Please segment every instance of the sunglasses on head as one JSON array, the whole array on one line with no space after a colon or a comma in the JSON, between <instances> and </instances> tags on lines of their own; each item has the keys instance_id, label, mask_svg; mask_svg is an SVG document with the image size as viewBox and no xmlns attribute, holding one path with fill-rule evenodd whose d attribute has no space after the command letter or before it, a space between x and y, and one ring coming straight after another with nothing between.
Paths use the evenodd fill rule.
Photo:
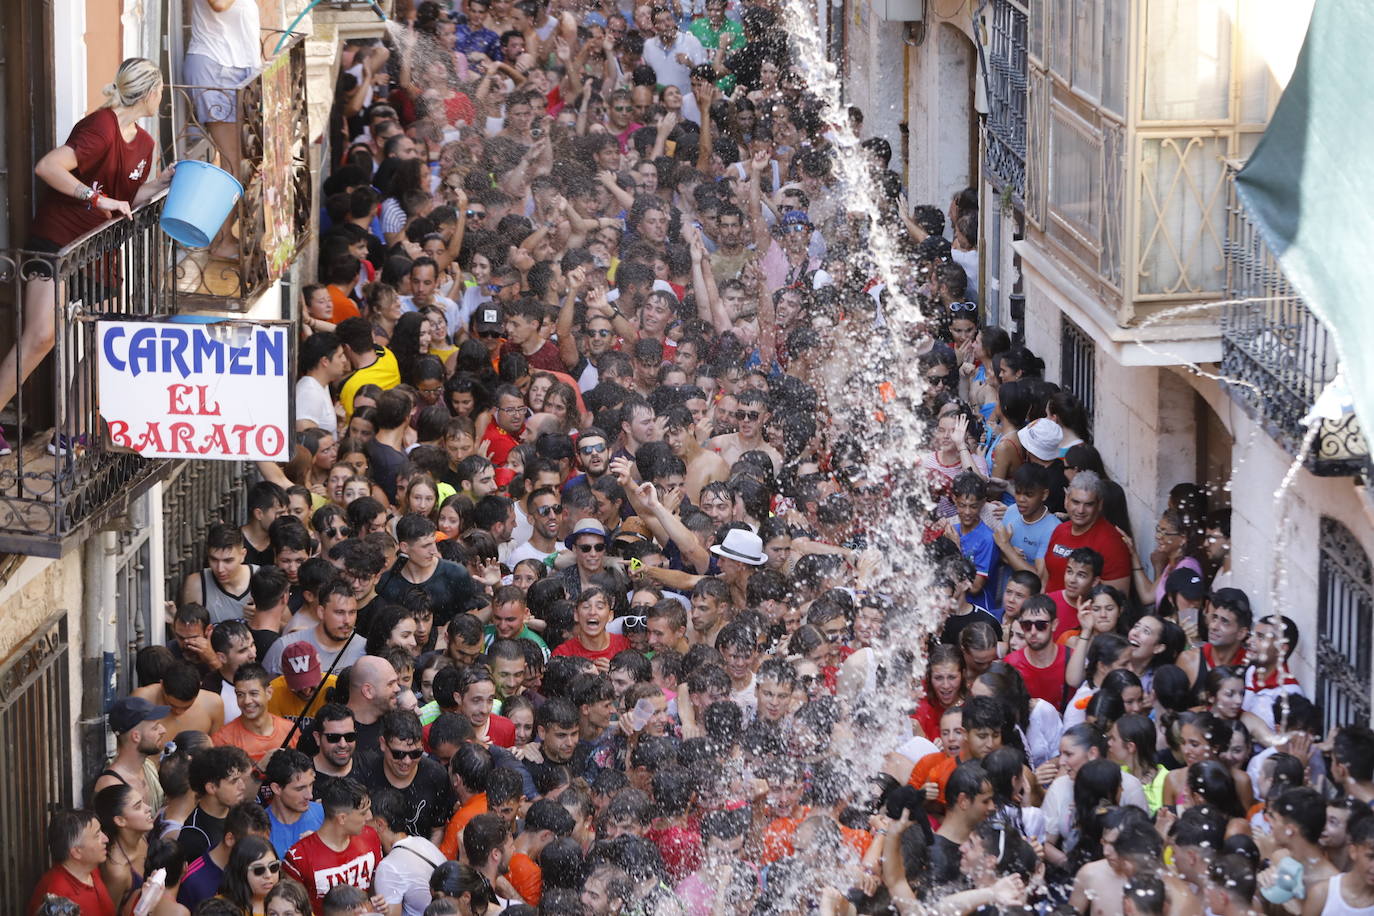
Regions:
<instances>
[{"instance_id":1,"label":"sunglasses on head","mask_svg":"<svg viewBox=\"0 0 1374 916\"><path fill-rule=\"evenodd\" d=\"M1023 620L1018 622L1023 631L1044 631L1048 629L1050 625L1050 621L1046 620Z\"/></svg>"},{"instance_id":2,"label":"sunglasses on head","mask_svg":"<svg viewBox=\"0 0 1374 916\"><path fill-rule=\"evenodd\" d=\"M642 615L647 621L647 614L651 611L654 606L651 602L650 604L635 604L630 607L631 611L639 615Z\"/></svg>"},{"instance_id":3,"label":"sunglasses on head","mask_svg":"<svg viewBox=\"0 0 1374 916\"><path fill-rule=\"evenodd\" d=\"M389 747L388 750L393 759L398 760L406 759L417 760L423 756L424 752L422 749L404 750L399 750Z\"/></svg>"},{"instance_id":4,"label":"sunglasses on head","mask_svg":"<svg viewBox=\"0 0 1374 916\"><path fill-rule=\"evenodd\" d=\"M322 733L321 736L326 743L355 743L357 735L356 731L350 731L339 733Z\"/></svg>"},{"instance_id":5,"label":"sunglasses on head","mask_svg":"<svg viewBox=\"0 0 1374 916\"><path fill-rule=\"evenodd\" d=\"M597 542L595 543L585 543L576 545L578 550L583 553L598 552L604 552L606 548L605 542Z\"/></svg>"},{"instance_id":6,"label":"sunglasses on head","mask_svg":"<svg viewBox=\"0 0 1374 916\"><path fill-rule=\"evenodd\" d=\"M978 308L976 303L969 301L951 303L947 309L952 312L959 312L963 311L976 312Z\"/></svg>"},{"instance_id":7,"label":"sunglasses on head","mask_svg":"<svg viewBox=\"0 0 1374 916\"><path fill-rule=\"evenodd\" d=\"M251 866L249 870L254 877L262 877L269 873L275 875L279 873L281 869L281 863L279 860L266 864L255 864Z\"/></svg>"}]
</instances>

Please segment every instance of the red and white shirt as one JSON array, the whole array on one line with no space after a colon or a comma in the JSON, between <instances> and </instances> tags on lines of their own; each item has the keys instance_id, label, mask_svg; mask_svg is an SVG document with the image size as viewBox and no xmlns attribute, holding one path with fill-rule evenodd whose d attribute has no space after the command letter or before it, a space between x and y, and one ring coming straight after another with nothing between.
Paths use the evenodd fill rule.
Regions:
<instances>
[{"instance_id":1,"label":"red and white shirt","mask_svg":"<svg viewBox=\"0 0 1374 916\"><path fill-rule=\"evenodd\" d=\"M325 844L316 832L304 837L289 849L283 858L286 874L303 884L311 896L312 907L317 914L322 913L322 900L331 887L340 884L348 884L370 892L374 872L383 857L380 841L372 827L365 827L361 834L351 839L344 851L335 851Z\"/></svg>"}]
</instances>

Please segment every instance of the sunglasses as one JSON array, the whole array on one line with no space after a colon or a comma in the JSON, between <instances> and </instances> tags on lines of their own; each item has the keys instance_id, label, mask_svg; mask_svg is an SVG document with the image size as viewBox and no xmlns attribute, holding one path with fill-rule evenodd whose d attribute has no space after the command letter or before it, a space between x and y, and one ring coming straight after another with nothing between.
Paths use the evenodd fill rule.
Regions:
<instances>
[{"instance_id":1,"label":"sunglasses","mask_svg":"<svg viewBox=\"0 0 1374 916\"><path fill-rule=\"evenodd\" d=\"M423 756L424 751L420 749L406 750L399 750L388 747L388 752L394 760L400 760L404 759L417 760Z\"/></svg>"},{"instance_id":2,"label":"sunglasses","mask_svg":"<svg viewBox=\"0 0 1374 916\"><path fill-rule=\"evenodd\" d=\"M976 303L970 301L952 303L948 306L948 310L952 312L958 312L963 311L976 312L978 308Z\"/></svg>"},{"instance_id":3,"label":"sunglasses","mask_svg":"<svg viewBox=\"0 0 1374 916\"><path fill-rule=\"evenodd\" d=\"M612 107L612 110L619 112L629 112L634 110L633 106L625 105L617 105Z\"/></svg>"},{"instance_id":4,"label":"sunglasses","mask_svg":"<svg viewBox=\"0 0 1374 916\"><path fill-rule=\"evenodd\" d=\"M1044 631L1048 629L1050 625L1050 621L1046 620L1020 620L1019 624L1022 630L1027 632L1034 631Z\"/></svg>"},{"instance_id":5,"label":"sunglasses","mask_svg":"<svg viewBox=\"0 0 1374 916\"><path fill-rule=\"evenodd\" d=\"M249 870L254 877L260 878L269 873L275 875L280 873L282 863L278 860L267 864L255 864L251 866Z\"/></svg>"},{"instance_id":6,"label":"sunglasses","mask_svg":"<svg viewBox=\"0 0 1374 916\"><path fill-rule=\"evenodd\" d=\"M611 337L613 333L612 329L593 329L586 332L587 336L598 338L607 338Z\"/></svg>"},{"instance_id":7,"label":"sunglasses","mask_svg":"<svg viewBox=\"0 0 1374 916\"><path fill-rule=\"evenodd\" d=\"M652 610L654 606L651 602L647 604L636 604L631 606L630 610L635 613L642 616L647 619L648 613Z\"/></svg>"},{"instance_id":8,"label":"sunglasses","mask_svg":"<svg viewBox=\"0 0 1374 916\"><path fill-rule=\"evenodd\" d=\"M576 545L578 550L583 553L599 552L605 552L607 546L603 543L599 542L597 543L580 544Z\"/></svg>"},{"instance_id":9,"label":"sunglasses","mask_svg":"<svg viewBox=\"0 0 1374 916\"><path fill-rule=\"evenodd\" d=\"M556 505L546 505L537 509L538 514L545 517L550 517L563 514L564 510L564 506L560 504Z\"/></svg>"},{"instance_id":10,"label":"sunglasses","mask_svg":"<svg viewBox=\"0 0 1374 916\"><path fill-rule=\"evenodd\" d=\"M325 529L324 533L333 538L348 537L351 535L351 529L344 527L333 527Z\"/></svg>"},{"instance_id":11,"label":"sunglasses","mask_svg":"<svg viewBox=\"0 0 1374 916\"><path fill-rule=\"evenodd\" d=\"M635 615L633 616L627 616L623 618L623 629L647 628L647 616L641 615Z\"/></svg>"},{"instance_id":12,"label":"sunglasses","mask_svg":"<svg viewBox=\"0 0 1374 916\"><path fill-rule=\"evenodd\" d=\"M794 223L781 228L781 230L784 234L788 234L811 231L811 227L807 225L799 223Z\"/></svg>"},{"instance_id":13,"label":"sunglasses","mask_svg":"<svg viewBox=\"0 0 1374 916\"><path fill-rule=\"evenodd\" d=\"M477 336L483 339L487 339L492 340L501 338L502 332L498 330L490 330L488 331L478 331Z\"/></svg>"},{"instance_id":14,"label":"sunglasses","mask_svg":"<svg viewBox=\"0 0 1374 916\"><path fill-rule=\"evenodd\" d=\"M734 415L735 419L742 421L746 420L753 421L757 421L761 415L759 411L755 411L735 410Z\"/></svg>"},{"instance_id":15,"label":"sunglasses","mask_svg":"<svg viewBox=\"0 0 1374 916\"><path fill-rule=\"evenodd\" d=\"M356 731L339 733L322 733L321 738L327 743L355 743L357 736Z\"/></svg>"},{"instance_id":16,"label":"sunglasses","mask_svg":"<svg viewBox=\"0 0 1374 916\"><path fill-rule=\"evenodd\" d=\"M607 450L607 446L604 444L587 445L579 447L578 451L581 454L601 454Z\"/></svg>"},{"instance_id":17,"label":"sunglasses","mask_svg":"<svg viewBox=\"0 0 1374 916\"><path fill-rule=\"evenodd\" d=\"M466 217L470 219L478 219L485 218L486 214L486 211L468 210L465 213Z\"/></svg>"}]
</instances>

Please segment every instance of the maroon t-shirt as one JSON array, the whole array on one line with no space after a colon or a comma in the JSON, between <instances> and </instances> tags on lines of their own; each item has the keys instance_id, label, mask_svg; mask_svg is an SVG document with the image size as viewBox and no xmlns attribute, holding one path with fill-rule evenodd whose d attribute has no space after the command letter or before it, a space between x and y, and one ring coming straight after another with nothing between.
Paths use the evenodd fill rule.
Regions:
<instances>
[{"instance_id":1,"label":"maroon t-shirt","mask_svg":"<svg viewBox=\"0 0 1374 916\"><path fill-rule=\"evenodd\" d=\"M1005 661L1021 675L1031 696L1045 700L1062 712L1065 705L1065 669L1069 654L1067 648L1061 645L1056 645L1056 656L1051 665L1045 668L1038 668L1032 665L1025 655L1024 649L1019 649L1007 655Z\"/></svg>"},{"instance_id":2,"label":"maroon t-shirt","mask_svg":"<svg viewBox=\"0 0 1374 916\"><path fill-rule=\"evenodd\" d=\"M152 136L141 127L137 127L133 142L126 142L121 134L117 117L112 109L104 108L91 113L75 125L65 143L76 155L77 167L73 173L78 180L107 196L130 204L155 167L154 157L155 145ZM31 228L32 235L62 247L106 222L108 213L90 208L84 203L44 185L44 193Z\"/></svg>"},{"instance_id":3,"label":"maroon t-shirt","mask_svg":"<svg viewBox=\"0 0 1374 916\"><path fill-rule=\"evenodd\" d=\"M503 347L503 353L520 352L525 356L532 370L539 370L557 373L565 373L567 369L561 357L557 344L551 340L545 340L541 347L532 354L524 354L522 349L516 345L508 343Z\"/></svg>"}]
</instances>

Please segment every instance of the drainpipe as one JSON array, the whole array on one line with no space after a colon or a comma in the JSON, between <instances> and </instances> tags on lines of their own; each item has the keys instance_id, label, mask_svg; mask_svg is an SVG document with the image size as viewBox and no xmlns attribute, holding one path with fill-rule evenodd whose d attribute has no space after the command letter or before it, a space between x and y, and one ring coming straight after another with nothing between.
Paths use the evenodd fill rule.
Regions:
<instances>
[{"instance_id":1,"label":"drainpipe","mask_svg":"<svg viewBox=\"0 0 1374 916\"><path fill-rule=\"evenodd\" d=\"M116 532L99 531L86 542L83 560L83 628L80 715L78 734L80 751L78 755L79 776L76 796L86 790L114 751L114 741L105 726L105 711L115 698L117 672L118 610L115 604L117 540Z\"/></svg>"}]
</instances>

